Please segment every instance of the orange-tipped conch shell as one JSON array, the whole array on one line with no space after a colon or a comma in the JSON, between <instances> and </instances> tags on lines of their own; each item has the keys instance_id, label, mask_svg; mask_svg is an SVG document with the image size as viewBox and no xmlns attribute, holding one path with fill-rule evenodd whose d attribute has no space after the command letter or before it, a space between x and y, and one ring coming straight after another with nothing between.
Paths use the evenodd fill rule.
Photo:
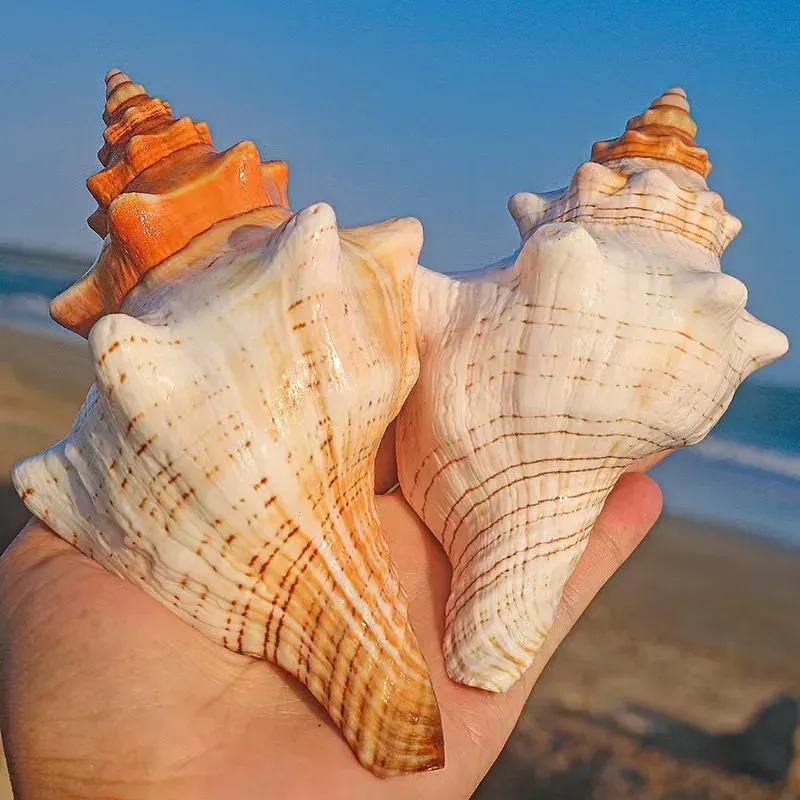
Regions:
<instances>
[{"instance_id":1,"label":"orange-tipped conch shell","mask_svg":"<svg viewBox=\"0 0 800 800\"><path fill-rule=\"evenodd\" d=\"M455 680L496 692L508 690L531 664L551 626L561 594L609 492L621 474L639 459L701 441L719 419L744 377L786 352L786 337L745 312L747 290L739 280L720 272L719 257L741 226L704 182L710 168L705 151L697 147L685 92L672 88L613 142L598 142L567 188L546 195L520 194L511 198L510 209L522 234L522 247L512 258L479 272L454 279L419 268L415 281L414 312L421 363L420 377L400 415L396 434L399 476L403 494L444 546L454 567L443 642L448 674Z\"/></svg>"},{"instance_id":2,"label":"orange-tipped conch shell","mask_svg":"<svg viewBox=\"0 0 800 800\"><path fill-rule=\"evenodd\" d=\"M53 302L53 316L63 324L88 336L96 379L68 437L54 447L15 466L13 481L27 507L60 535L113 573L133 582L199 630L234 651L272 661L300 680L326 709L363 765L379 776L433 769L443 766L442 724L427 668L408 619L408 603L380 530L374 497L374 462L380 440L418 377L418 360L411 318L411 288L422 240L420 223L410 218L340 232L331 207L320 203L292 215L286 207L286 169L279 161L262 164L251 142L217 153L205 125L172 117L169 107L116 70L107 76L105 169L88 182L99 206L90 223L106 240L92 271Z\"/></svg>"}]
</instances>

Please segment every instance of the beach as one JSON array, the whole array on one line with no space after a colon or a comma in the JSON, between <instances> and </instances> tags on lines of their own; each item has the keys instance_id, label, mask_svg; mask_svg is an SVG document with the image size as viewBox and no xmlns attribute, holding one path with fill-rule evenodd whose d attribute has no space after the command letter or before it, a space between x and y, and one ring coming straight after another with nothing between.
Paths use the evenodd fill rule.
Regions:
<instances>
[{"instance_id":1,"label":"beach","mask_svg":"<svg viewBox=\"0 0 800 800\"><path fill-rule=\"evenodd\" d=\"M786 708L800 695L800 548L766 537L748 535L724 525L665 515L641 546L601 592L554 657L537 686L503 754L474 796L479 800L507 798L622 800L626 798L736 798L798 798L800 790L785 779L775 783L740 771L754 771L747 737L736 736L759 709L781 697ZM0 521L3 547L10 541L28 517L9 484L12 463L55 442L67 433L91 379L84 341L43 330L0 322Z\"/></svg>"},{"instance_id":2,"label":"beach","mask_svg":"<svg viewBox=\"0 0 800 800\"><path fill-rule=\"evenodd\" d=\"M800 567L797 553L768 542L690 520L663 517L639 548L599 594L553 658L536 687L504 752L475 797L481 800L506 797L537 798L700 798L800 798L800 786L772 785L734 773L735 759L714 758L713 735L742 731L755 712L781 695L800 695L800 633L797 616Z\"/></svg>"}]
</instances>

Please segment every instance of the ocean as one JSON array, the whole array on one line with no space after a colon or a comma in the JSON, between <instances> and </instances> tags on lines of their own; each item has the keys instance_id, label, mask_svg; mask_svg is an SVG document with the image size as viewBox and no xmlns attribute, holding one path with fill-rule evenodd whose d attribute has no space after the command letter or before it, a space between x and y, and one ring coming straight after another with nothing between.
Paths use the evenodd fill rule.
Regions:
<instances>
[{"instance_id":1,"label":"ocean","mask_svg":"<svg viewBox=\"0 0 800 800\"><path fill-rule=\"evenodd\" d=\"M800 547L800 387L759 384L757 376L747 380L739 389L729 409L709 436L701 443L673 454L650 472L663 490L665 512L719 524ZM48 318L48 304L50 299L65 288L87 268L89 262L79 259L0 248L0 327L34 328L59 336L62 330Z\"/></svg>"}]
</instances>

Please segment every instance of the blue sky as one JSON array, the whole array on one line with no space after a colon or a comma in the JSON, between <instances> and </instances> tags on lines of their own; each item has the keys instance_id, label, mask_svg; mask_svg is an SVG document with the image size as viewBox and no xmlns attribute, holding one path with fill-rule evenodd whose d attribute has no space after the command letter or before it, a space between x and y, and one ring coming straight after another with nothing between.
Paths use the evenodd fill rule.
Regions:
<instances>
[{"instance_id":1,"label":"blue sky","mask_svg":"<svg viewBox=\"0 0 800 800\"><path fill-rule=\"evenodd\" d=\"M109 3L93 14L86 3L0 2L0 97L0 240L95 254L100 242L84 223L94 206L83 181L99 168L95 154L101 143L104 71L117 65L171 104L176 114L208 121L218 147L252 138L265 158L284 158L290 165L290 198L295 209L322 199L333 204L341 225L357 225L399 215L415 215L425 224L424 264L445 271L479 266L513 252L519 241L505 202L516 191L545 191L564 186L595 140L614 137L663 90L678 83L687 90L698 127L698 143L708 149L714 168L708 181L745 225L723 260L723 269L748 283L753 313L785 331L796 346L785 359L761 373L765 380L800 383L800 224L795 218L793 191L800 183L800 1L735 2L568 2L312 2L163 2Z\"/></svg>"}]
</instances>

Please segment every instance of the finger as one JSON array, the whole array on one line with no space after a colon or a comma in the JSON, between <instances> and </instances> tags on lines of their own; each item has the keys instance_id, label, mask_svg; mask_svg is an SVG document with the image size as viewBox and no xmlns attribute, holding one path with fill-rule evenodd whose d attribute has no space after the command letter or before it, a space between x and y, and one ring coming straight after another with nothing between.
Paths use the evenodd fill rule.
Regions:
<instances>
[{"instance_id":1,"label":"finger","mask_svg":"<svg viewBox=\"0 0 800 800\"><path fill-rule=\"evenodd\" d=\"M628 471L631 472L645 472L651 469L674 451L672 450L668 450L666 451L662 451L653 455L634 462L630 467Z\"/></svg>"},{"instance_id":2,"label":"finger","mask_svg":"<svg viewBox=\"0 0 800 800\"><path fill-rule=\"evenodd\" d=\"M392 421L385 432L377 453L375 465L375 494L384 494L396 485L398 478L395 451L395 441L396 421Z\"/></svg>"},{"instance_id":3,"label":"finger","mask_svg":"<svg viewBox=\"0 0 800 800\"><path fill-rule=\"evenodd\" d=\"M550 658L599 591L633 552L658 519L662 508L662 493L654 480L643 474L635 472L623 476L610 494L590 536L588 544L564 590L554 623L525 679L527 686L532 686L547 664Z\"/></svg>"}]
</instances>

